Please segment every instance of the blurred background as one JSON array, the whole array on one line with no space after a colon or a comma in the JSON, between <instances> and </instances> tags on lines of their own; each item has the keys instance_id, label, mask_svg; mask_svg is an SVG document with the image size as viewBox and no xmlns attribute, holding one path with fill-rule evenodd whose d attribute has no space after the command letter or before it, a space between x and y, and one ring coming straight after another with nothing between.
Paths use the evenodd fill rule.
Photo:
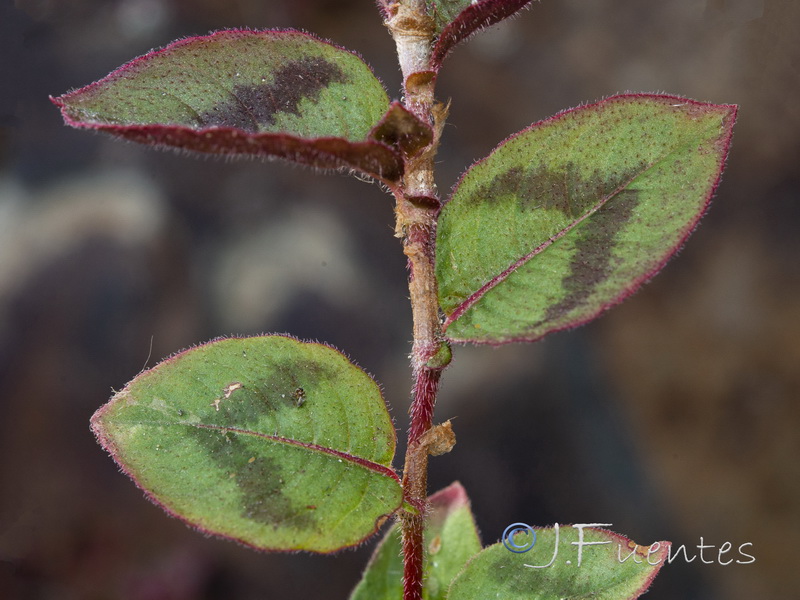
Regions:
<instances>
[{"instance_id":1,"label":"blurred background","mask_svg":"<svg viewBox=\"0 0 800 600\"><path fill-rule=\"evenodd\" d=\"M318 175L284 164L189 158L66 128L48 97L87 84L134 57L177 38L226 27L303 28L361 53L396 98L400 82L392 43L371 0L15 0L0 3L0 599L243 600L293 597L343 599L357 580L375 543L331 557L263 554L195 533L148 502L96 444L87 425L91 414L141 369L178 350L221 335L279 332L325 341L343 350L382 383L402 439L408 420L410 315L404 258L392 231L392 200L375 186L337 174ZM594 323L532 345L456 348L454 365L445 375L436 420L453 419L459 442L452 453L431 462L431 491L460 479L469 491L484 543L494 543L508 523L603 522L643 544L666 538L696 554L696 545L749 544L754 564L721 566L713 550L705 552L712 565L678 559L662 570L647 599L709 600L796 597L800 581L796 564L800 533L800 105L800 5L792 0L542 0L519 17L471 39L446 60L438 85L439 99L453 101L440 158L439 183L444 196L464 169L511 133L562 109L622 91L664 91L706 101L742 105L728 167L711 210L676 261L630 299Z\"/></svg>"}]
</instances>

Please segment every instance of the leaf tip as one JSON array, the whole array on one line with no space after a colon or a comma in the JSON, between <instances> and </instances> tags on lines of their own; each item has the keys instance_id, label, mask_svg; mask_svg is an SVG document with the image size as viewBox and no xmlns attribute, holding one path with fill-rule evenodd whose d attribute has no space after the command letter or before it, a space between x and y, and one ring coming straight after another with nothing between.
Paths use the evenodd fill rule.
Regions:
<instances>
[{"instance_id":1,"label":"leaf tip","mask_svg":"<svg viewBox=\"0 0 800 600\"><path fill-rule=\"evenodd\" d=\"M431 495L428 500L432 508L442 508L447 507L450 511L464 506L468 506L470 502L465 489L459 481L455 482Z\"/></svg>"}]
</instances>

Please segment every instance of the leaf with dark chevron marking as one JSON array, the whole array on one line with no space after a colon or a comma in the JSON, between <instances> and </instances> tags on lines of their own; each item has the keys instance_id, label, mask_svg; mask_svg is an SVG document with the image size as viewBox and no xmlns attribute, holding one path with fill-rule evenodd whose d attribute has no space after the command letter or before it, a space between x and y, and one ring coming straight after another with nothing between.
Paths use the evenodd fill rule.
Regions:
<instances>
[{"instance_id":1,"label":"leaf with dark chevron marking","mask_svg":"<svg viewBox=\"0 0 800 600\"><path fill-rule=\"evenodd\" d=\"M440 216L437 235L437 275L440 304L446 316L444 332L451 341L499 344L515 341L534 341L553 331L585 323L635 291L678 250L706 210L724 166L736 113L736 106L706 104L671 96L651 95L623 95L558 114L515 135L466 172Z\"/></svg>"},{"instance_id":2,"label":"leaf with dark chevron marking","mask_svg":"<svg viewBox=\"0 0 800 600\"><path fill-rule=\"evenodd\" d=\"M392 184L400 179L404 168L399 150L368 136L390 107L387 94L368 66L355 54L298 31L225 30L206 36L185 39L129 62L99 81L54 99L69 125L102 131L141 143L213 154L278 157L321 168L357 170Z\"/></svg>"},{"instance_id":3,"label":"leaf with dark chevron marking","mask_svg":"<svg viewBox=\"0 0 800 600\"><path fill-rule=\"evenodd\" d=\"M202 530L266 550L329 552L357 544L372 534L402 503L402 487L391 466L395 448L395 431L377 383L339 352L320 343L305 343L286 336L274 335L239 339L221 339L183 352L140 374L92 416L92 428L102 446L152 500L173 515Z\"/></svg>"}]
</instances>

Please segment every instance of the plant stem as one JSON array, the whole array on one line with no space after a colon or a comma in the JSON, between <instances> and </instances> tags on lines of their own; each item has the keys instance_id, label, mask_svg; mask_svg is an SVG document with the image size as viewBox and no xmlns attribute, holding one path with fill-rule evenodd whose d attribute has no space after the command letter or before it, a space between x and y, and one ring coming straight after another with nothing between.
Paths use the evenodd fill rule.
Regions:
<instances>
[{"instance_id":1,"label":"plant stem","mask_svg":"<svg viewBox=\"0 0 800 600\"><path fill-rule=\"evenodd\" d=\"M426 14L424 0L402 0L395 5L395 14L385 22L395 40L404 81L404 106L435 130L433 143L417 155L407 159L403 184L396 193L396 234L403 239L403 249L409 263L409 287L413 318L413 344L411 360L414 383L412 395L411 420L403 479L404 498L407 502L418 509L418 513L402 512L400 519L403 540L404 590L403 600L422 600L424 553L423 538L427 492L428 445L422 438L432 427L434 409L441 372L449 362L449 348L443 338L439 316L437 287L435 275L435 231L440 205L434 180L434 160L446 111L435 106L433 92L436 77L429 70L430 53L435 30L431 18Z\"/></svg>"}]
</instances>

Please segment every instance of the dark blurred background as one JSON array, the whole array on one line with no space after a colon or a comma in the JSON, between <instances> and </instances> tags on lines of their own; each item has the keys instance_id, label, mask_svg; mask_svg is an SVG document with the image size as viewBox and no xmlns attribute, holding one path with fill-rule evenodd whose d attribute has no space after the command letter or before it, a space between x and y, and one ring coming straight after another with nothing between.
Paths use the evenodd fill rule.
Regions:
<instances>
[{"instance_id":1,"label":"dark blurred background","mask_svg":"<svg viewBox=\"0 0 800 600\"><path fill-rule=\"evenodd\" d=\"M4 0L0 5L0 599L245 600L285 597L345 599L370 554L372 544L332 557L261 554L195 533L150 504L93 441L87 422L93 411L146 365L187 346L222 335L284 332L337 345L383 384L400 433L407 427L410 321L404 260L392 230L392 201L376 187L341 175L319 175L283 164L188 158L65 128L47 97L87 84L134 57L174 39L226 27L307 29L361 53L396 97L400 81L392 44L370 0ZM662 91L741 107L729 164L712 209L680 255L652 283L595 323L530 346L457 348L455 362L445 376L436 420L453 418L459 443L451 454L431 461L431 490L460 479L469 492L485 544L495 542L508 523L604 522L645 545L660 538L689 546L751 543L755 564L725 566L678 560L664 568L647 598L712 600L797 597L800 542L800 102L800 3L793 0L542 0L518 18L473 38L446 61L438 86L439 98L454 101L440 158L440 188L445 194L463 170L506 136L559 110L622 91Z\"/></svg>"}]
</instances>

